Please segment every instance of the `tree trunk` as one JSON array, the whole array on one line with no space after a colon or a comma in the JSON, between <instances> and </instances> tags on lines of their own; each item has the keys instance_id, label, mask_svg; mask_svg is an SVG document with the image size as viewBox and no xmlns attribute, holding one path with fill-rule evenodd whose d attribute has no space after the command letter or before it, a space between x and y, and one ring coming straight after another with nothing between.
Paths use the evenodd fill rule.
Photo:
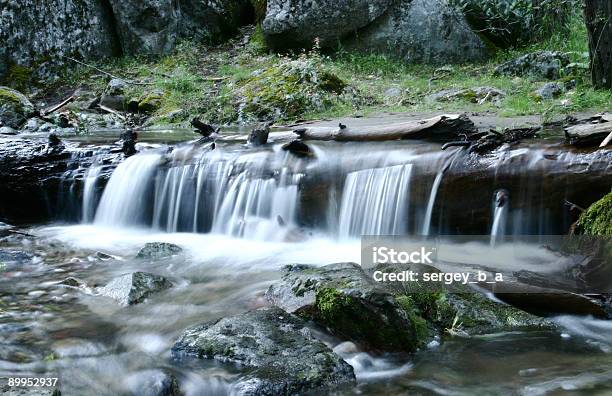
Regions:
<instances>
[{"instance_id":1,"label":"tree trunk","mask_svg":"<svg viewBox=\"0 0 612 396\"><path fill-rule=\"evenodd\" d=\"M585 18L588 32L589 46L591 62L591 70L593 83L596 88L603 88L612 89L612 0L585 0Z\"/></svg>"}]
</instances>

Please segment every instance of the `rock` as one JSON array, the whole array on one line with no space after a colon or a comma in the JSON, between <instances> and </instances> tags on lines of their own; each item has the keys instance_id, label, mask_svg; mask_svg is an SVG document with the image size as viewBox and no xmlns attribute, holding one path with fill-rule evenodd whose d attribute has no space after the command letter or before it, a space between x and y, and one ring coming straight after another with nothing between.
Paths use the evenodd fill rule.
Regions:
<instances>
[{"instance_id":1,"label":"rock","mask_svg":"<svg viewBox=\"0 0 612 396\"><path fill-rule=\"evenodd\" d=\"M161 276L143 272L135 272L126 274L114 279L105 286L97 289L100 295L106 296L115 300L122 306L134 305L143 302L146 298L152 294L157 293L172 287L172 283L165 278Z\"/></svg>"},{"instance_id":2,"label":"rock","mask_svg":"<svg viewBox=\"0 0 612 396\"><path fill-rule=\"evenodd\" d=\"M355 379L352 367L321 342L315 339L301 319L278 308L274 307L249 312L211 322L186 330L172 348L172 356L176 359L191 357L210 359L225 363L230 363L249 370L235 387L235 393L241 395L260 395L305 394L328 391L332 388L344 385L354 384Z\"/></svg>"},{"instance_id":3,"label":"rock","mask_svg":"<svg viewBox=\"0 0 612 396\"><path fill-rule=\"evenodd\" d=\"M390 0L322 0L318 1L298 0L289 2L284 0L268 0L266 16L262 23L262 28L267 45L274 49L305 48L312 47L316 38L320 39L320 46L331 46L336 45L339 39L367 25L382 15L394 1Z\"/></svg>"},{"instance_id":4,"label":"rock","mask_svg":"<svg viewBox=\"0 0 612 396\"><path fill-rule=\"evenodd\" d=\"M77 278L73 277L69 277L58 283L60 285L72 287L77 288L86 287L86 283L83 281Z\"/></svg>"},{"instance_id":5,"label":"rock","mask_svg":"<svg viewBox=\"0 0 612 396\"><path fill-rule=\"evenodd\" d=\"M311 157L314 155L309 146L301 141L299 140L294 140L290 142L283 145L282 148L283 150L288 151L297 156L303 158L307 157Z\"/></svg>"},{"instance_id":6,"label":"rock","mask_svg":"<svg viewBox=\"0 0 612 396\"><path fill-rule=\"evenodd\" d=\"M155 260L161 259L168 258L181 253L183 250L182 248L174 244L161 242L155 242L151 243L146 243L144 247L140 249L137 255L137 258Z\"/></svg>"},{"instance_id":7,"label":"rock","mask_svg":"<svg viewBox=\"0 0 612 396\"><path fill-rule=\"evenodd\" d=\"M18 134L17 130L7 126L2 126L4 127L0 127L0 134L5 135L16 135Z\"/></svg>"},{"instance_id":8,"label":"rock","mask_svg":"<svg viewBox=\"0 0 612 396\"><path fill-rule=\"evenodd\" d=\"M252 6L251 1L247 0L217 0L213 2L206 0L183 0L180 2L181 16L181 21L179 27L179 33L180 37L202 41L213 44L221 42L232 37L238 32L238 28L253 23Z\"/></svg>"},{"instance_id":9,"label":"rock","mask_svg":"<svg viewBox=\"0 0 612 396\"><path fill-rule=\"evenodd\" d=\"M10 88L0 86L0 126L7 126L18 130L24 122L26 122L27 118L33 114L35 109L31 102L27 98L26 96L19 92Z\"/></svg>"},{"instance_id":10,"label":"rock","mask_svg":"<svg viewBox=\"0 0 612 396\"><path fill-rule=\"evenodd\" d=\"M534 92L534 95L541 100L550 100L558 97L565 92L565 88L562 84L554 82L550 82L545 84L540 88Z\"/></svg>"},{"instance_id":11,"label":"rock","mask_svg":"<svg viewBox=\"0 0 612 396\"><path fill-rule=\"evenodd\" d=\"M182 395L178 382L175 376L165 371L158 369L154 369L150 370L145 370L136 372L129 375L123 380L124 386L130 395L149 396L178 396Z\"/></svg>"},{"instance_id":12,"label":"rock","mask_svg":"<svg viewBox=\"0 0 612 396\"><path fill-rule=\"evenodd\" d=\"M401 96L403 92L400 88L396 87L391 87L384 91L384 96L388 98L396 98Z\"/></svg>"},{"instance_id":13,"label":"rock","mask_svg":"<svg viewBox=\"0 0 612 396\"><path fill-rule=\"evenodd\" d=\"M582 234L592 236L612 236L612 191L590 206L581 216L578 223L579 230Z\"/></svg>"},{"instance_id":14,"label":"rock","mask_svg":"<svg viewBox=\"0 0 612 396\"><path fill-rule=\"evenodd\" d=\"M144 95L138 102L138 112L146 114L151 114L155 112L160 108L161 108L164 95L163 91L156 90Z\"/></svg>"},{"instance_id":15,"label":"rock","mask_svg":"<svg viewBox=\"0 0 612 396\"><path fill-rule=\"evenodd\" d=\"M5 267L8 266L14 266L26 264L31 263L35 260L35 256L32 254L27 252L16 250L0 249L0 263L3 263Z\"/></svg>"},{"instance_id":16,"label":"rock","mask_svg":"<svg viewBox=\"0 0 612 396\"><path fill-rule=\"evenodd\" d=\"M430 101L437 101L441 102L446 101L450 101L456 99L463 99L468 100L474 103L482 104L488 101L495 103L499 103L506 96L505 92L492 87L476 87L478 88L460 89L446 89L430 95L426 99Z\"/></svg>"},{"instance_id":17,"label":"rock","mask_svg":"<svg viewBox=\"0 0 612 396\"><path fill-rule=\"evenodd\" d=\"M566 140L571 144L576 146L585 147L600 146L604 141L612 132L612 122L601 122L597 123L583 123L565 128L565 132Z\"/></svg>"},{"instance_id":18,"label":"rock","mask_svg":"<svg viewBox=\"0 0 612 396\"><path fill-rule=\"evenodd\" d=\"M256 128L251 131L248 137L248 144L255 146L259 146L264 145L267 143L270 130L269 126L265 125L264 127L260 128Z\"/></svg>"},{"instance_id":19,"label":"rock","mask_svg":"<svg viewBox=\"0 0 612 396\"><path fill-rule=\"evenodd\" d=\"M315 2L304 0L290 2L275 0L268 2L267 14L262 26L267 44L272 48L278 49L311 47L318 37L322 46L336 46L341 39L345 46L363 51L372 51L397 57L409 62L448 63L486 59L488 51L483 41L471 30L463 17L457 10L441 0L407 0L391 1L387 0L367 1L360 0L320 1Z\"/></svg>"},{"instance_id":20,"label":"rock","mask_svg":"<svg viewBox=\"0 0 612 396\"><path fill-rule=\"evenodd\" d=\"M471 29L463 16L445 0L399 0L382 16L363 29L356 33L355 37L345 40L345 46L359 51L374 52L392 56L410 63L422 63L439 64L462 63L486 60L490 53L484 41L475 33Z\"/></svg>"},{"instance_id":21,"label":"rock","mask_svg":"<svg viewBox=\"0 0 612 396\"><path fill-rule=\"evenodd\" d=\"M127 101L124 95L128 85L124 80L112 78L105 89L103 94L100 99L100 105L107 107L114 110L121 111L126 110L127 106Z\"/></svg>"},{"instance_id":22,"label":"rock","mask_svg":"<svg viewBox=\"0 0 612 396\"><path fill-rule=\"evenodd\" d=\"M540 51L527 54L497 66L493 72L497 75L527 76L552 80L556 80L560 77L562 68L570 64L569 57L565 54L558 52L544 51Z\"/></svg>"},{"instance_id":23,"label":"rock","mask_svg":"<svg viewBox=\"0 0 612 396\"><path fill-rule=\"evenodd\" d=\"M17 86L29 86L32 80L48 78L49 67L71 62L61 57L66 56L83 59L101 59L120 54L120 49L113 30L112 13L106 6L106 2L98 0L48 0L42 3L37 0L2 1L0 17L0 40L3 44L0 48L0 81L5 80Z\"/></svg>"},{"instance_id":24,"label":"rock","mask_svg":"<svg viewBox=\"0 0 612 396\"><path fill-rule=\"evenodd\" d=\"M395 352L402 351L408 352L416 350L428 336L427 326L423 319L413 314L411 307L400 305L393 295L376 284L358 265L351 263L339 263L318 268L304 265L287 266L281 282L270 287L265 295L271 303L286 310L313 320L326 327L336 336L353 341L371 350Z\"/></svg>"}]
</instances>

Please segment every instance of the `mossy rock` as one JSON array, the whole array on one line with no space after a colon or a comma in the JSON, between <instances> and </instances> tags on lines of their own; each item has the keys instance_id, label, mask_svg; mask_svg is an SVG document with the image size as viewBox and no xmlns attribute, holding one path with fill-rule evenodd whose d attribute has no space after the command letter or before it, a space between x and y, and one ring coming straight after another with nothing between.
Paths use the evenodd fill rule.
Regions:
<instances>
[{"instance_id":1,"label":"mossy rock","mask_svg":"<svg viewBox=\"0 0 612 396\"><path fill-rule=\"evenodd\" d=\"M26 96L19 92L10 88L0 86L0 121L2 125L17 129L27 120L27 118L33 114L35 109L32 103L28 100Z\"/></svg>"},{"instance_id":2,"label":"mossy rock","mask_svg":"<svg viewBox=\"0 0 612 396\"><path fill-rule=\"evenodd\" d=\"M295 119L310 111L319 111L326 107L343 90L346 85L341 79L325 69L313 58L301 58L293 60L282 60L277 64L256 72L249 78L240 83L236 99L240 121L256 120L263 121L281 119Z\"/></svg>"},{"instance_id":3,"label":"mossy rock","mask_svg":"<svg viewBox=\"0 0 612 396\"><path fill-rule=\"evenodd\" d=\"M579 229L582 234L592 236L612 236L612 191L604 197L590 206L581 216L578 223Z\"/></svg>"},{"instance_id":4,"label":"mossy rock","mask_svg":"<svg viewBox=\"0 0 612 396\"><path fill-rule=\"evenodd\" d=\"M154 91L146 94L141 97L138 103L138 112L146 114L150 114L154 113L161 108L163 102L164 94L163 92Z\"/></svg>"}]
</instances>

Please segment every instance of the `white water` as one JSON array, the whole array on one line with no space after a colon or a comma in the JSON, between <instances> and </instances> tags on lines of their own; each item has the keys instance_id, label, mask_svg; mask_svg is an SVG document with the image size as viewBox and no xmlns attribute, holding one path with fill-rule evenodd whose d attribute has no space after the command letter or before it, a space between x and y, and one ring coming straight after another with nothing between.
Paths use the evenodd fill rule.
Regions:
<instances>
[{"instance_id":1,"label":"white water","mask_svg":"<svg viewBox=\"0 0 612 396\"><path fill-rule=\"evenodd\" d=\"M346 178L340 212L339 236L345 238L364 235L400 235L405 232L407 221L407 210L409 206L409 195L410 179L412 171L412 165L408 164L382 168L370 169L349 173Z\"/></svg>"},{"instance_id":2,"label":"white water","mask_svg":"<svg viewBox=\"0 0 612 396\"><path fill-rule=\"evenodd\" d=\"M95 216L95 224L107 226L132 226L141 224L146 214L146 208L150 198L146 193L150 186L152 178L160 164L161 154L148 153L132 156L118 166L105 189Z\"/></svg>"},{"instance_id":3,"label":"white water","mask_svg":"<svg viewBox=\"0 0 612 396\"><path fill-rule=\"evenodd\" d=\"M505 231L507 215L508 211L507 194L504 190L500 190L495 193L494 202L494 208L493 222L491 230L491 238L490 242L493 247L499 238L504 236L504 231Z\"/></svg>"},{"instance_id":4,"label":"white water","mask_svg":"<svg viewBox=\"0 0 612 396\"><path fill-rule=\"evenodd\" d=\"M421 235L425 236L429 236L431 223L432 214L440 184L443 178L444 173L444 169L441 169L437 174L433 183L428 202Z\"/></svg>"},{"instance_id":5,"label":"white water","mask_svg":"<svg viewBox=\"0 0 612 396\"><path fill-rule=\"evenodd\" d=\"M88 170L84 180L83 197L82 220L83 223L88 223L92 221L94 217L95 213L95 203L96 201L95 192L97 181L103 167L99 166L92 165Z\"/></svg>"}]
</instances>

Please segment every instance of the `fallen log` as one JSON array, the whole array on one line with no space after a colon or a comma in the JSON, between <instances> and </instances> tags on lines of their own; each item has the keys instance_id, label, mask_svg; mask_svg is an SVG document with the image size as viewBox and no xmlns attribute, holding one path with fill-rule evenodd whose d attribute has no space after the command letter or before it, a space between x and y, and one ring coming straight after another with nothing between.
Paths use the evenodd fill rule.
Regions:
<instances>
[{"instance_id":1,"label":"fallen log","mask_svg":"<svg viewBox=\"0 0 612 396\"><path fill-rule=\"evenodd\" d=\"M365 141L382 141L406 139L420 139L436 141L456 140L459 136L465 140L478 131L473 122L465 115L452 115L442 115L422 120L411 121L386 125L357 127L353 128L341 124L337 127L307 127L293 130L302 140Z\"/></svg>"},{"instance_id":2,"label":"fallen log","mask_svg":"<svg viewBox=\"0 0 612 396\"><path fill-rule=\"evenodd\" d=\"M58 104L42 112L42 116L47 116L58 110L75 100L75 96L71 96L69 97Z\"/></svg>"},{"instance_id":3,"label":"fallen log","mask_svg":"<svg viewBox=\"0 0 612 396\"><path fill-rule=\"evenodd\" d=\"M604 142L611 133L612 135L612 122L602 122L604 123L578 125L569 127L565 129L566 140L571 144L578 146L598 146ZM609 139L606 143L606 146L609 142Z\"/></svg>"}]
</instances>

